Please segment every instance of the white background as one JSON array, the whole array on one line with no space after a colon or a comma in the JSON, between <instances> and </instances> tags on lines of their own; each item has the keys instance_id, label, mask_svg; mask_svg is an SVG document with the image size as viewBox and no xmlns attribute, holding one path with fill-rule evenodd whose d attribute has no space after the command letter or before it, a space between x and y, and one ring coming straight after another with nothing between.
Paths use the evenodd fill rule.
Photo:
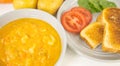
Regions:
<instances>
[{"instance_id":1,"label":"white background","mask_svg":"<svg viewBox=\"0 0 120 66\"><path fill-rule=\"evenodd\" d=\"M120 62L117 62L115 63L116 62L112 63L113 62L110 63L98 61L92 60L94 59L89 59L81 56L77 54L69 48L68 48L66 52L66 54L63 60L62 66L120 66ZM4 5L0 4L0 16L5 13L10 11L14 10L12 5L8 4Z\"/></svg>"}]
</instances>

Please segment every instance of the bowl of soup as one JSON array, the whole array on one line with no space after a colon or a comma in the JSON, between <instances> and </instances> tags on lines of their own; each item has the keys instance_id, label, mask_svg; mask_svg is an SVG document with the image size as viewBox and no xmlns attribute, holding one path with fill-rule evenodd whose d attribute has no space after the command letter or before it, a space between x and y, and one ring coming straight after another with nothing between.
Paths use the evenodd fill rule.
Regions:
<instances>
[{"instance_id":1,"label":"bowl of soup","mask_svg":"<svg viewBox=\"0 0 120 66\"><path fill-rule=\"evenodd\" d=\"M65 54L66 48L66 37L65 32L59 21L53 16L45 12L39 10L31 9L23 9L19 10L16 10L5 14L1 16L0 17L0 53L0 66L61 66L62 61Z\"/></svg>"}]
</instances>

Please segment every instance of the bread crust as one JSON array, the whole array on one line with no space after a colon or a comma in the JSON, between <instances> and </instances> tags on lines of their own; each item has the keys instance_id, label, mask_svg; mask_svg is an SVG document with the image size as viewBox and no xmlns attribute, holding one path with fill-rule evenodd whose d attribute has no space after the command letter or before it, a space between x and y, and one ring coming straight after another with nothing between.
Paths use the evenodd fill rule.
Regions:
<instances>
[{"instance_id":1,"label":"bread crust","mask_svg":"<svg viewBox=\"0 0 120 66\"><path fill-rule=\"evenodd\" d=\"M120 9L118 8L108 8L104 10L103 11L102 15L103 19L102 19L105 25L104 34L104 38L103 36L104 40L103 38L102 50L105 52L114 53L120 53Z\"/></svg>"},{"instance_id":2,"label":"bread crust","mask_svg":"<svg viewBox=\"0 0 120 66\"><path fill-rule=\"evenodd\" d=\"M99 22L95 22L85 28L82 32L81 30L80 37L92 48L90 49L95 49L96 47L102 43L103 35L104 26Z\"/></svg>"},{"instance_id":3,"label":"bread crust","mask_svg":"<svg viewBox=\"0 0 120 66\"><path fill-rule=\"evenodd\" d=\"M112 53L120 53L120 9L118 8L106 8L108 9L104 9L103 11L98 17L95 23L101 23L99 24L103 26L97 28L102 29L103 29L103 34L98 34L99 35L103 36L101 41L102 45L102 51ZM97 44L95 43L93 39L93 37L88 37L88 36L93 34L85 34L85 32L89 31L91 31L87 28L95 29L93 28L92 28L89 26L88 25L85 29L87 30L80 31L84 33L80 33L80 37L93 49L94 49L101 43ZM96 30L97 29L93 30L90 32L98 31ZM94 26L93 24L89 24L93 26L91 27L95 27ZM90 40L87 38L92 38ZM96 39L96 41L100 41L98 40ZM97 34L93 35L96 36ZM100 28L103 27L105 28ZM98 26L97 24L96 26Z\"/></svg>"}]
</instances>

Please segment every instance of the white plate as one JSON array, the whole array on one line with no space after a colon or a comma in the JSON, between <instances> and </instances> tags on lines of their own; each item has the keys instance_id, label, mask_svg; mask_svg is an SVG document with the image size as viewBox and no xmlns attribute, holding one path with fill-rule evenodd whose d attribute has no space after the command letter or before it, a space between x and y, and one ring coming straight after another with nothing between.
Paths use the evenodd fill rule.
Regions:
<instances>
[{"instance_id":1,"label":"white plate","mask_svg":"<svg viewBox=\"0 0 120 66\"><path fill-rule=\"evenodd\" d=\"M65 32L62 26L58 20L56 18L49 14L43 11L32 9L20 9L22 10L18 10L12 11L0 16L0 27L1 27L10 22L17 19L24 18L34 18L42 20L50 24L50 26L51 24L53 28L54 27L58 33L61 39L62 47L62 49L60 57L55 66L61 66L61 63L65 54L66 48L66 43L67 45L66 41L66 37Z\"/></svg>"},{"instance_id":2,"label":"white plate","mask_svg":"<svg viewBox=\"0 0 120 66\"><path fill-rule=\"evenodd\" d=\"M67 35L68 43L71 48L76 52L81 55L87 57L97 60L108 61L113 61L111 62L116 61L120 61L120 54L114 54L106 53L102 52L100 45L97 49L93 50L91 50L89 46L82 40L81 39L79 36L80 35L77 35L70 33L66 31ZM60 18L61 18L61 14L65 12L66 11L67 11L73 7L78 6L77 1L79 0L66 0L62 5L58 11L57 15L57 19L60 21L61 21ZM116 3L119 8L120 6L120 0L110 0ZM98 16L98 12L97 14L93 14L93 18L92 22L94 22L95 21L97 16Z\"/></svg>"}]
</instances>

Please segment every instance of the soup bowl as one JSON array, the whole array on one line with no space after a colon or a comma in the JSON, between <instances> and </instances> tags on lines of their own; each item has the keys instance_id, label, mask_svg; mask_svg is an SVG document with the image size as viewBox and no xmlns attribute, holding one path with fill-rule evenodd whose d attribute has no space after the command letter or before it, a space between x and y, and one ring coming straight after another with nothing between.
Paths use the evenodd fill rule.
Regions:
<instances>
[{"instance_id":1,"label":"soup bowl","mask_svg":"<svg viewBox=\"0 0 120 66\"><path fill-rule=\"evenodd\" d=\"M0 16L0 28L12 21L22 18L33 18L42 20L46 22L52 26L57 32L59 35L60 36L62 49L61 50L60 56L56 63L55 62L55 66L61 66L62 61L65 54L67 42L66 44L66 37L65 32L59 21L53 16L43 11L34 9L20 9L22 10L17 10L9 12Z\"/></svg>"}]
</instances>

